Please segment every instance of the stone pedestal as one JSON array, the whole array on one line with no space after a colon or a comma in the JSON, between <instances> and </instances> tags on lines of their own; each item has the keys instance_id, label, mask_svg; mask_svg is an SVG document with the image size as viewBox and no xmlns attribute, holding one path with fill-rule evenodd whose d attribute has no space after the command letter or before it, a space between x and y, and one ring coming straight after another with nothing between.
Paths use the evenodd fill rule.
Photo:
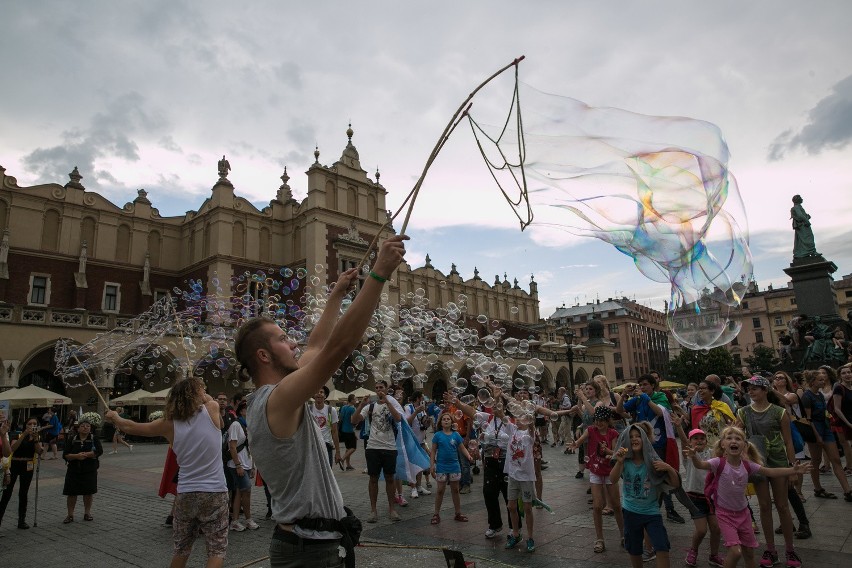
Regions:
<instances>
[{"instance_id":1,"label":"stone pedestal","mask_svg":"<svg viewBox=\"0 0 852 568\"><path fill-rule=\"evenodd\" d=\"M797 311L801 314L805 314L810 318L818 316L828 320L839 320L839 309L832 274L837 270L837 266L820 255L807 257L794 259L790 266L783 271L791 277L795 295Z\"/></svg>"}]
</instances>

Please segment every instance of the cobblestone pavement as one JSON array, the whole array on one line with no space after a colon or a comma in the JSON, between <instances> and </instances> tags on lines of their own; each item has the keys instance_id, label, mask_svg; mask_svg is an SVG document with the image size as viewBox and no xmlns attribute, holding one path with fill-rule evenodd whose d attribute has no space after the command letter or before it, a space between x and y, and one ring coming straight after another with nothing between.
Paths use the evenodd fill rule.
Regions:
<instances>
[{"instance_id":1,"label":"cobblestone pavement","mask_svg":"<svg viewBox=\"0 0 852 568\"><path fill-rule=\"evenodd\" d=\"M61 494L65 468L63 460L43 461L39 477L38 526L26 531L16 529L17 494L11 500L0 533L0 567L9 568L44 566L129 567L168 566L172 548L172 532L162 524L170 509L171 496L164 500L156 496L167 446L139 443L132 454L125 450L116 455L104 455L99 473L99 492L95 497L92 522L83 522L81 501L74 522L64 526L65 500ZM464 523L454 522L450 495L445 496L441 524L432 526L433 496L424 496L399 509L403 520L392 524L381 506L378 524L364 526L363 541L365 545L357 550L358 567L398 566L431 568L445 566L440 547L459 549L480 568L517 567L629 566L628 557L619 551L617 530L613 518L604 517L607 551L601 554L593 553L594 532L586 492L587 482L575 479L577 458L546 446L544 455L550 466L544 473L544 500L554 508L554 514L535 510L536 551L532 555L520 550L504 551L505 532L493 540L485 540L486 516L481 496L481 475L474 476L473 492L462 496L462 509L471 521ZM826 500L809 497L805 505L815 537L796 543L806 567L852 567L852 505L841 500ZM258 531L231 532L226 567L269 567L266 557L273 523L263 519L266 510L263 489L255 488L251 506L261 527ZM347 503L362 520L369 512L366 475L362 474L364 456L360 448L353 461L356 471L345 472L334 470ZM685 525L666 523L673 549L672 566L681 566L692 528L689 522ZM198 542L189 566L203 566L204 546ZM828 475L822 477L825 488L841 496L838 480ZM35 481L30 490L29 524L34 524ZM705 543L700 556L699 566L707 566ZM805 481L805 495L812 495L810 480Z\"/></svg>"}]
</instances>

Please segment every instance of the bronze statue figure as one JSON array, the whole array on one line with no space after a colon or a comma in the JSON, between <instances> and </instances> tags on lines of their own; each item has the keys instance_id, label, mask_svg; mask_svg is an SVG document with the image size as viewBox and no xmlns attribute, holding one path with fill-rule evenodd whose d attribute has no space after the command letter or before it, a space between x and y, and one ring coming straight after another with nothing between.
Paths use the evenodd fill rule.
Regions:
<instances>
[{"instance_id":1,"label":"bronze statue figure","mask_svg":"<svg viewBox=\"0 0 852 568\"><path fill-rule=\"evenodd\" d=\"M800 195L795 195L792 200L794 205L791 209L791 213L792 225L795 232L793 255L794 259L818 255L815 245L814 235L811 228L810 217L806 212L802 206L803 201Z\"/></svg>"}]
</instances>

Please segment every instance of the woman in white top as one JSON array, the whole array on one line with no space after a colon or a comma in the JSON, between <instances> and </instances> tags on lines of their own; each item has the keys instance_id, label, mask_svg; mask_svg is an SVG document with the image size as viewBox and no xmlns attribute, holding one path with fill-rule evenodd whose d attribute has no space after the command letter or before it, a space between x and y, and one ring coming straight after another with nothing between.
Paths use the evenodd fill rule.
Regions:
<instances>
[{"instance_id":1,"label":"woman in white top","mask_svg":"<svg viewBox=\"0 0 852 568\"><path fill-rule=\"evenodd\" d=\"M255 475L250 449L248 445L246 420L247 402L242 400L236 409L237 419L232 422L227 434L231 459L227 462L228 474L232 480L234 489L234 495L232 503L230 530L241 532L246 529L255 530L260 526L252 519L251 508L251 489ZM246 519L245 524L239 522L240 510L241 508Z\"/></svg>"}]
</instances>

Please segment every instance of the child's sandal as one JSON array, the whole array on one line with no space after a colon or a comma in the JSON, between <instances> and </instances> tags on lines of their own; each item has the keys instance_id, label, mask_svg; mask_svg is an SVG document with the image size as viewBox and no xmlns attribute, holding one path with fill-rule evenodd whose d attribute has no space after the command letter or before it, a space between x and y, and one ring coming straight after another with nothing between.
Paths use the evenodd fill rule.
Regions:
<instances>
[{"instance_id":1,"label":"child's sandal","mask_svg":"<svg viewBox=\"0 0 852 568\"><path fill-rule=\"evenodd\" d=\"M603 539L599 539L595 541L594 549L593 549L595 553L603 553L605 550L605 544Z\"/></svg>"},{"instance_id":2,"label":"child's sandal","mask_svg":"<svg viewBox=\"0 0 852 568\"><path fill-rule=\"evenodd\" d=\"M455 521L462 522L468 522L468 517L467 517L461 513L457 513L454 518Z\"/></svg>"},{"instance_id":3,"label":"child's sandal","mask_svg":"<svg viewBox=\"0 0 852 568\"><path fill-rule=\"evenodd\" d=\"M436 525L440 523L440 516L438 513L434 513L431 519L431 523L432 525Z\"/></svg>"}]
</instances>

